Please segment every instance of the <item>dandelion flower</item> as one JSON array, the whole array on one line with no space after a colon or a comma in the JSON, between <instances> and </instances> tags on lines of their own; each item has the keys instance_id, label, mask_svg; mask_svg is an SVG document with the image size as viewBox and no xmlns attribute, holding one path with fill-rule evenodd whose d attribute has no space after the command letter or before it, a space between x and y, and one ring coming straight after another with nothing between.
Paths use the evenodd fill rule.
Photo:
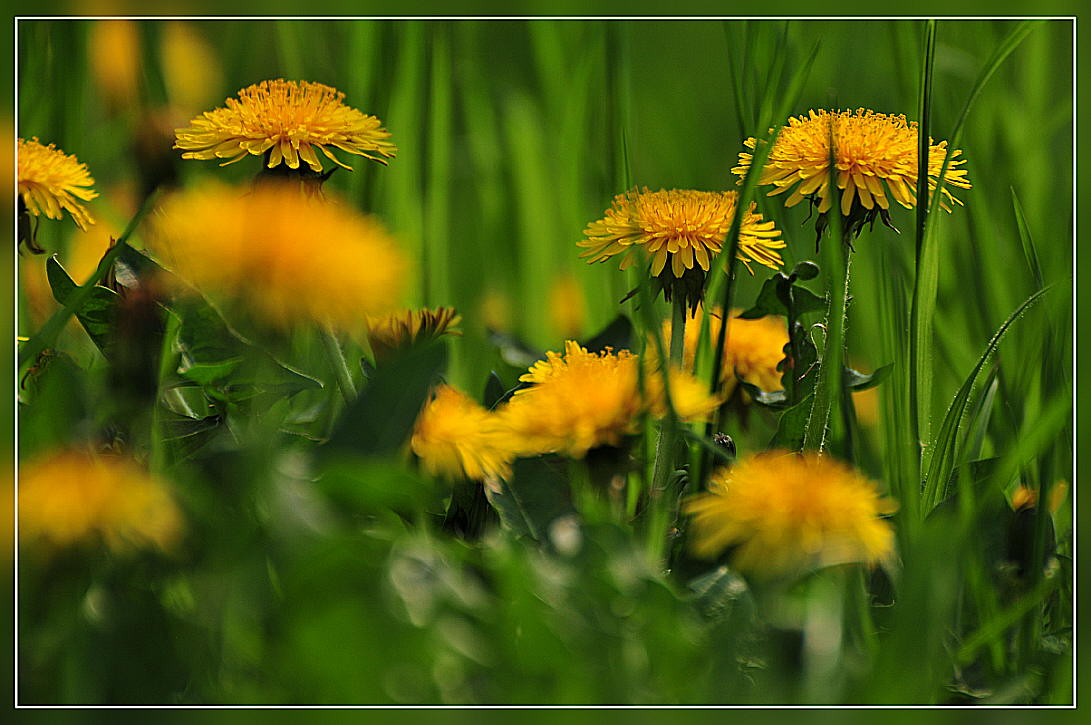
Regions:
<instances>
[{"instance_id":1,"label":"dandelion flower","mask_svg":"<svg viewBox=\"0 0 1091 725\"><path fill-rule=\"evenodd\" d=\"M905 115L886 115L861 108L854 111L810 111L807 116L793 117L780 132L759 179L759 184L776 186L770 196L791 191L785 203L789 207L817 194L819 214L831 209L835 196L829 188L829 174L831 126L835 148L836 186L840 192L840 208L843 216L850 217L855 204L865 213L885 215L890 206L889 197L908 209L915 205L918 164L918 128L916 122L907 122ZM950 212L949 202L961 204L949 191L949 187L970 188L959 149L951 152L941 207ZM933 144L930 139L928 184L930 193L935 189L940 171L948 152L947 141ZM743 177L750 169L753 154L742 152L733 173ZM743 143L750 149L755 149L756 139L750 138Z\"/></svg>"},{"instance_id":2,"label":"dandelion flower","mask_svg":"<svg viewBox=\"0 0 1091 725\"><path fill-rule=\"evenodd\" d=\"M637 432L640 414L647 411L661 418L667 412L658 371L649 370L645 378L645 395L640 392L640 357L626 350L591 353L574 341L566 341L564 353L548 352L545 360L537 361L520 380L531 385L517 391L500 413L507 429L513 438L512 446L521 456L553 452L581 459L590 449L605 445L619 446L627 435ZM697 380L680 370L673 370L671 380L672 401L679 416L684 419L702 417L720 402L709 396Z\"/></svg>"},{"instance_id":3,"label":"dandelion flower","mask_svg":"<svg viewBox=\"0 0 1091 725\"><path fill-rule=\"evenodd\" d=\"M367 316L382 314L395 308L404 285L408 261L378 222L333 199L321 199L305 194L292 184L263 184L246 193L217 183L208 184L167 198L152 223L151 244L169 266L182 278L204 292L242 302L264 321L286 327L299 322L326 324L350 332L364 327Z\"/></svg>"},{"instance_id":4,"label":"dandelion flower","mask_svg":"<svg viewBox=\"0 0 1091 725\"><path fill-rule=\"evenodd\" d=\"M337 159L331 148L383 163L396 155L396 146L388 140L390 134L376 118L343 104L344 94L331 87L318 83L277 79L252 85L239 91L238 98L227 98L226 105L195 117L187 128L177 130L175 148L183 150L183 159L228 159L220 165L237 162L248 154L258 156L268 153L266 166L271 169L283 163L290 169L298 169L303 162L314 172L321 172L323 167L315 150L320 151L335 164L351 171L350 166Z\"/></svg>"},{"instance_id":5,"label":"dandelion flower","mask_svg":"<svg viewBox=\"0 0 1091 725\"><path fill-rule=\"evenodd\" d=\"M97 197L98 193L91 188L94 182L85 164L79 162L74 155L67 155L52 144L44 147L36 137L30 140L18 139L18 154L17 167L18 189L27 211L35 216L43 214L48 218L58 220L62 218L61 209L66 210L79 228L85 230L95 222L81 202L89 202Z\"/></svg>"},{"instance_id":6,"label":"dandelion flower","mask_svg":"<svg viewBox=\"0 0 1091 725\"><path fill-rule=\"evenodd\" d=\"M663 190L652 192L646 189L617 195L603 218L588 225L584 232L586 239L576 244L587 250L579 255L591 263L605 261L614 255L625 253L620 266L624 271L635 262L637 249L643 249L652 258L651 275L657 276L668 267L675 278L680 278L689 270L696 268L707 272L715 255L721 251L736 210L737 193L733 191L715 192L684 190ZM775 269L783 264L777 250L786 246L772 221L763 221L752 204L745 214L740 231L738 256L750 270L750 261Z\"/></svg>"},{"instance_id":7,"label":"dandelion flower","mask_svg":"<svg viewBox=\"0 0 1091 725\"><path fill-rule=\"evenodd\" d=\"M182 516L166 488L131 459L109 455L96 455L71 449L28 464L20 473L18 489L20 537L30 541L43 541L49 546L60 548L94 539L101 540L114 551L155 547L168 551L176 545L182 533Z\"/></svg>"},{"instance_id":8,"label":"dandelion flower","mask_svg":"<svg viewBox=\"0 0 1091 725\"><path fill-rule=\"evenodd\" d=\"M370 317L367 321L369 342L376 356L380 358L386 357L394 351L411 347L419 343L438 338L443 335L461 335L460 331L454 329L462 319L455 309L448 307L438 307L434 309L404 310L383 315Z\"/></svg>"},{"instance_id":9,"label":"dandelion flower","mask_svg":"<svg viewBox=\"0 0 1091 725\"><path fill-rule=\"evenodd\" d=\"M683 504L684 512L693 517L693 550L700 557L711 558L732 547L731 562L738 569L760 576L775 576L811 567L853 562L877 563L891 556L893 545L892 526L880 516L894 512L894 502L881 496L873 483L847 465L815 453L798 454L772 450L741 460L732 467L715 470L707 492L690 497Z\"/></svg>"},{"instance_id":10,"label":"dandelion flower","mask_svg":"<svg viewBox=\"0 0 1091 725\"><path fill-rule=\"evenodd\" d=\"M418 418L411 440L411 448L431 474L454 478L463 477L478 480L488 477L508 477L513 453L508 447L497 414L486 410L463 393L448 385L441 385L436 390L433 398L428 402Z\"/></svg>"},{"instance_id":11,"label":"dandelion flower","mask_svg":"<svg viewBox=\"0 0 1091 725\"><path fill-rule=\"evenodd\" d=\"M532 386L518 390L501 412L504 424L513 437L512 446L522 455L556 452L580 459L592 448L604 445L619 446L625 436L636 432L637 419L642 408L638 387L638 357L626 350L591 353L573 341L567 341L564 355L549 351L546 360L536 362L520 379Z\"/></svg>"},{"instance_id":12,"label":"dandelion flower","mask_svg":"<svg viewBox=\"0 0 1091 725\"><path fill-rule=\"evenodd\" d=\"M116 108L129 106L137 96L141 71L140 58L141 53L139 27L136 22L117 20L91 22L88 38L88 51L91 74L106 100Z\"/></svg>"},{"instance_id":13,"label":"dandelion flower","mask_svg":"<svg viewBox=\"0 0 1091 725\"><path fill-rule=\"evenodd\" d=\"M726 395L730 396L738 379L754 385L767 393L783 389L780 366L785 357L784 349L789 340L785 322L782 317L770 315L755 319L743 319L738 317L742 310L733 309L722 360L723 379ZM686 369L693 369L702 323L703 309L699 308L685 328L684 361ZM722 322L722 311L717 307L712 310L709 322L709 339L714 347ZM666 319L663 324L664 341L669 341L671 333L671 321Z\"/></svg>"}]
</instances>

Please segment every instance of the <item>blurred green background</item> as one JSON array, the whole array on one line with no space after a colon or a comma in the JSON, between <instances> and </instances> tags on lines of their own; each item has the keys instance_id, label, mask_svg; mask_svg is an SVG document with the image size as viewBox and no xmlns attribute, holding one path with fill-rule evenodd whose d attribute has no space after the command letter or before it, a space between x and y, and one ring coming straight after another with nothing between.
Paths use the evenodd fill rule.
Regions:
<instances>
[{"instance_id":1,"label":"blurred green background","mask_svg":"<svg viewBox=\"0 0 1091 725\"><path fill-rule=\"evenodd\" d=\"M463 315L463 336L451 342L449 380L476 395L493 368L510 384L519 372L511 351L488 336L490 327L540 349L558 349L566 338L587 338L613 319L632 280L609 264L588 266L576 258L575 242L630 178L651 188L727 189L743 139L755 133L756 107L778 57L792 70L819 44L816 60L793 115L826 106L916 115L922 24L914 21L707 21L279 22L251 21L142 22L120 32L82 21L20 21L18 134L55 143L89 165L102 196L91 205L103 229L124 227L149 180L174 172L184 184L208 174L244 183L256 170L247 160L230 168L173 159L170 130L245 86L267 78L301 78L336 86L349 104L381 118L400 148L388 169L360 164L328 182L357 205L382 217L420 264L409 305L455 305ZM752 690L717 678L735 663L728 632L699 623L652 570L615 570L632 544L606 524L587 532L596 547L578 567L558 573L523 549L505 543L483 551L408 534L309 536L306 515L278 523L267 507L290 507L291 460L259 461L269 453L256 430L245 458L212 457L181 478L218 484L248 478L236 491L199 490L187 504L207 517L208 537L188 561L86 570L82 561L23 596L35 610L27 637L44 651L24 669L45 679L26 683L30 699L150 701L700 701L734 697L770 702L816 697L815 682L800 684L787 668ZM1042 282L1055 290L1012 329L999 354L1003 388L981 454L1001 456L1055 412L1072 387L1072 25L1061 21L1040 24L993 77L971 112L961 144L974 189L958 194L966 205L940 221L944 259L936 324L935 425L994 330ZM893 217L902 234L878 227L856 243L848 351L854 365L867 371L895 360L913 272L912 213L898 210ZM906 683L903 656L917 652L937 669L956 604L929 620L893 619L900 636L870 671L818 697L893 700L936 697L937 674ZM948 21L939 23L932 136L946 139L985 60L1012 27L1005 21ZM867 425L861 464L878 481L896 476L889 435L897 406L883 387ZM817 257L805 209L762 198L759 207L784 230L786 266ZM42 225L41 245L60 254L74 274L105 246L102 237L74 234L68 221ZM1034 453L1028 476L1053 482L1072 470L1071 425L1062 421ZM39 277L43 259L23 255L19 333L33 333L53 304ZM1064 701L1066 671L1052 662L1004 675L1013 699L1036 687L1044 701ZM61 624L90 590L139 603L114 620ZM776 421L760 413L736 436L743 451L762 447ZM464 570L482 567L505 582L502 614ZM1022 206L1041 264L1041 281L1027 262L1013 206L1013 191ZM73 323L61 346L93 369L96 352ZM736 300L748 305L768 273L742 276ZM937 561L974 537L963 531L933 543ZM538 645L523 653L503 643L516 632ZM1055 520L1061 542L1072 525L1067 504ZM742 80L744 106L734 103L730 62ZM556 585L556 600L542 599L541 581ZM306 340L293 350L301 363L312 357ZM952 585L942 571L919 586ZM626 613L622 625L604 615L602 606ZM56 603L38 613L35 592ZM541 624L543 632L526 635L527 621Z\"/></svg>"}]
</instances>

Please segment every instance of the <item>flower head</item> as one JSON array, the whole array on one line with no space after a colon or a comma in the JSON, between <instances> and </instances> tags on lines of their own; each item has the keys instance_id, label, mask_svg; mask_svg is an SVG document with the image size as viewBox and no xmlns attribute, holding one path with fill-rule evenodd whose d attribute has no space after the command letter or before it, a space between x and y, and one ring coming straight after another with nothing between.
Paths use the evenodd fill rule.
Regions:
<instances>
[{"instance_id":1,"label":"flower head","mask_svg":"<svg viewBox=\"0 0 1091 725\"><path fill-rule=\"evenodd\" d=\"M770 195L792 192L784 203L789 207L817 194L819 213L826 213L836 197L829 187L829 174L831 129L835 148L836 186L840 192L840 209L843 216L850 217L854 206L858 206L862 215L881 213L885 221L890 197L906 208L915 206L918 163L918 128L916 122L907 122L904 115L887 115L860 108L854 111L810 111L807 116L793 117L780 132L759 179L759 184L776 186ZM940 205L950 212L949 202L961 204L949 191L949 187L970 188L959 150L953 150ZM935 189L940 171L948 152L947 141L930 144L928 185L931 193ZM753 154L742 152L733 173L743 177L750 169ZM751 150L757 145L753 137L743 142Z\"/></svg>"},{"instance_id":2,"label":"flower head","mask_svg":"<svg viewBox=\"0 0 1091 725\"><path fill-rule=\"evenodd\" d=\"M789 340L784 318L776 316L766 316L755 319L745 319L738 317L742 310L734 309L732 313L723 354L722 369L726 395L730 396L738 379L750 383L767 392L782 390L780 366L785 357L784 349ZM703 309L699 308L685 328L684 362L687 369L693 369L702 323ZM709 334L714 346L722 323L722 311L717 307L712 310L709 320ZM666 319L663 324L664 340L670 340L671 322Z\"/></svg>"},{"instance_id":3,"label":"flower head","mask_svg":"<svg viewBox=\"0 0 1091 725\"><path fill-rule=\"evenodd\" d=\"M604 261L617 254L625 253L620 266L624 271L635 262L637 249L643 249L652 258L651 275L656 276L668 268L675 278L681 278L689 270L697 268L704 272L709 271L712 258L721 251L736 211L737 191L714 192L685 190L663 190L652 192L645 188L639 192L634 190L617 196L603 218L588 225L584 232L586 239L576 244L588 250L579 254L591 263ZM752 204L744 215L740 230L738 257L750 269L750 261L775 269L783 264L777 250L786 246L772 221L763 221Z\"/></svg>"},{"instance_id":4,"label":"flower head","mask_svg":"<svg viewBox=\"0 0 1091 725\"><path fill-rule=\"evenodd\" d=\"M344 93L319 83L278 79L252 85L239 91L237 99L226 99L226 106L202 114L191 121L189 127L177 130L175 147L184 151L184 159L227 159L222 165L238 162L248 154L260 156L268 152L267 168L275 168L283 162L291 169L298 169L302 161L314 172L321 172L323 167L314 149L319 150L336 165L351 170L349 166L337 159L331 148L383 163L396 155L396 146L387 140L391 136L378 119L343 104Z\"/></svg>"},{"instance_id":5,"label":"flower head","mask_svg":"<svg viewBox=\"0 0 1091 725\"><path fill-rule=\"evenodd\" d=\"M408 262L378 222L333 199L319 199L301 192L297 185L264 183L245 193L215 182L168 197L152 224L152 244L175 273L204 292L241 301L265 321L286 326L298 322L331 324L339 329L354 330L364 326L367 315L383 314L396 306L403 287Z\"/></svg>"},{"instance_id":6,"label":"flower head","mask_svg":"<svg viewBox=\"0 0 1091 725\"><path fill-rule=\"evenodd\" d=\"M513 453L506 445L507 437L503 433L498 415L486 410L463 393L448 385L440 385L419 416L411 440L411 448L429 472L450 477L464 477L477 480L489 477L505 477L509 475Z\"/></svg>"},{"instance_id":7,"label":"flower head","mask_svg":"<svg viewBox=\"0 0 1091 725\"><path fill-rule=\"evenodd\" d=\"M62 219L61 209L66 210L79 228L85 230L95 222L81 202L94 200L99 194L91 188L94 182L85 164L79 162L74 155L67 155L52 144L44 146L34 137L30 141L20 138L18 142L18 156L17 165L18 189L27 210L36 217L43 214L49 219Z\"/></svg>"},{"instance_id":8,"label":"flower head","mask_svg":"<svg viewBox=\"0 0 1091 725\"><path fill-rule=\"evenodd\" d=\"M815 453L798 454L774 450L743 459L730 468L719 469L712 474L708 492L687 498L683 511L693 517L693 549L697 555L710 558L733 546L732 563L736 568L761 576L784 574L815 565L823 566L849 562L876 563L890 556L893 546L893 528L880 516L894 512L894 502L881 496L872 482L847 465Z\"/></svg>"},{"instance_id":9,"label":"flower head","mask_svg":"<svg viewBox=\"0 0 1091 725\"><path fill-rule=\"evenodd\" d=\"M640 415L646 411L660 418L667 413L660 372L649 368L644 381L644 395L640 389L640 357L626 350L590 352L573 341L566 341L564 353L548 352L546 359L536 362L520 380L531 385L516 391L510 402L499 411L506 428L513 439L512 446L521 456L552 452L580 459L591 449L601 446L619 446L627 435L637 432ZM708 395L699 381L681 370L671 370L671 398L677 414L684 419L700 418L715 408L720 400Z\"/></svg>"},{"instance_id":10,"label":"flower head","mask_svg":"<svg viewBox=\"0 0 1091 725\"><path fill-rule=\"evenodd\" d=\"M393 351L410 347L419 343L437 338L443 335L461 335L460 331L454 329L462 319L453 307L438 307L434 309L404 310L371 317L367 320L369 342L376 356L380 358L388 356Z\"/></svg>"},{"instance_id":11,"label":"flower head","mask_svg":"<svg viewBox=\"0 0 1091 725\"><path fill-rule=\"evenodd\" d=\"M115 551L151 547L169 550L176 544L182 532L182 514L163 485L132 460L117 456L93 455L71 449L28 464L19 474L19 525L21 538L41 541L58 548L93 539L100 539Z\"/></svg>"}]
</instances>

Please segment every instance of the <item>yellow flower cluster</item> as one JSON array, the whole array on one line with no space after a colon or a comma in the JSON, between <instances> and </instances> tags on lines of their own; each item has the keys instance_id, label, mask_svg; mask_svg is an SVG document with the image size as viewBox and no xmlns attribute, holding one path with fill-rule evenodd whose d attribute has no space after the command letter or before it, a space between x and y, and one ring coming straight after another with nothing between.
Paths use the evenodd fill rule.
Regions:
<instances>
[{"instance_id":1,"label":"yellow flower cluster","mask_svg":"<svg viewBox=\"0 0 1091 725\"><path fill-rule=\"evenodd\" d=\"M770 196L793 190L784 204L791 207L816 192L820 200L819 212L828 212L835 197L829 189L830 139L832 134L835 155L836 187L841 190L840 207L842 215L849 216L855 200L865 209L889 209L888 195L907 209L915 205L918 168L918 132L916 122L907 122L905 115L887 115L860 108L854 111L811 111L807 116L793 117L780 132L759 179L759 184L776 186ZM948 187L971 188L958 149L951 154L941 206L950 212L949 202L962 203L948 191ZM928 187L933 192L948 152L946 140L933 145L930 138ZM753 155L743 151L733 172L741 177L749 171ZM743 143L750 149L756 148L756 139L750 138Z\"/></svg>"},{"instance_id":2,"label":"yellow flower cluster","mask_svg":"<svg viewBox=\"0 0 1091 725\"><path fill-rule=\"evenodd\" d=\"M691 497L684 502L684 511L693 517L692 549L699 556L709 558L731 548L731 564L741 570L763 576L785 574L815 566L855 562L877 563L888 558L893 550L892 526L881 517L896 510L893 501L880 495L873 483L855 470L831 458L814 453L798 454L771 450L742 460L731 467L713 472L708 491Z\"/></svg>"},{"instance_id":3,"label":"yellow flower cluster","mask_svg":"<svg viewBox=\"0 0 1091 725\"><path fill-rule=\"evenodd\" d=\"M152 224L152 243L161 256L183 279L214 295L242 301L266 322L286 326L298 323L330 324L339 329L352 330L364 327L367 315L382 314L396 307L404 285L408 262L379 222L334 199L317 198L300 191L298 185L265 183L245 192L213 182L166 199Z\"/></svg>"},{"instance_id":4,"label":"yellow flower cluster","mask_svg":"<svg viewBox=\"0 0 1091 725\"><path fill-rule=\"evenodd\" d=\"M591 353L574 341L567 341L564 354L549 351L545 360L538 361L519 380L530 385L515 392L510 400L490 413L449 387L441 387L419 417L411 446L429 471L475 478L508 473L513 458L553 453L581 459L592 447L621 445L626 436L637 432L642 414L665 417L667 409L661 371L645 365L642 395L640 357L626 350ZM697 420L706 416L722 402L708 393L705 385L688 373L675 369L670 376L671 402L682 420Z\"/></svg>"},{"instance_id":5,"label":"yellow flower cluster","mask_svg":"<svg viewBox=\"0 0 1091 725\"><path fill-rule=\"evenodd\" d=\"M27 464L20 472L18 489L20 537L29 542L44 542L46 546L59 548L99 538L114 551L153 547L169 551L178 543L183 529L182 515L165 487L131 459L70 450Z\"/></svg>"},{"instance_id":6,"label":"yellow flower cluster","mask_svg":"<svg viewBox=\"0 0 1091 725\"><path fill-rule=\"evenodd\" d=\"M549 351L546 360L537 362L520 380L533 385L517 391L502 414L513 437L513 447L525 454L555 452L578 458L584 456L589 449L602 445L618 445L624 436L636 432L639 416L646 411L657 417L666 416L667 410L661 372L650 366L645 367L643 395L640 389L640 357L625 350L614 352L608 349L600 353L589 352L574 341L567 341L564 355ZM682 370L671 370L671 402L682 420L700 419L719 406L720 399L710 395L700 382Z\"/></svg>"}]
</instances>

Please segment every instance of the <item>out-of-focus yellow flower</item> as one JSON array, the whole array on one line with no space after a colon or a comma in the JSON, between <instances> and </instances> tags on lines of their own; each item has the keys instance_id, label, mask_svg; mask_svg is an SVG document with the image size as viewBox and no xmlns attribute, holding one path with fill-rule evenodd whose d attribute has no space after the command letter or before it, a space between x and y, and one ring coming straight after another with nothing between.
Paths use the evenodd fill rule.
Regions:
<instances>
[{"instance_id":1,"label":"out-of-focus yellow flower","mask_svg":"<svg viewBox=\"0 0 1091 725\"><path fill-rule=\"evenodd\" d=\"M755 319L742 319L738 317L742 310L734 309L729 324L722 364L725 394L729 397L739 379L754 385L767 392L782 390L781 372L776 369L785 357L784 348L788 341L787 329L783 318L778 316L767 316ZM685 329L684 364L686 369L693 369L702 324L703 308L698 308L692 319L688 320ZM722 311L718 307L713 309L709 322L709 339L713 348L722 324ZM664 340L669 341L671 334L671 322L667 319L663 324Z\"/></svg>"},{"instance_id":2,"label":"out-of-focus yellow flower","mask_svg":"<svg viewBox=\"0 0 1091 725\"><path fill-rule=\"evenodd\" d=\"M619 268L628 269L637 259L637 249L646 252L652 258L651 275L658 276L669 264L674 277L681 278L689 270L697 268L707 273L714 256L721 251L736 211L737 191L714 192L686 190L663 190L652 192L646 189L617 195L603 218L588 225L584 233L586 238L576 244L587 250L579 255L590 263L605 261L614 255L625 253ZM772 221L763 221L752 203L744 215L739 236L738 258L750 269L750 261L775 269L784 263L776 250L786 246Z\"/></svg>"},{"instance_id":3,"label":"out-of-focus yellow flower","mask_svg":"<svg viewBox=\"0 0 1091 725\"><path fill-rule=\"evenodd\" d=\"M579 459L594 447L620 445L624 437L636 432L640 415L646 411L661 417L666 415L666 406L659 371L649 370L645 378L645 394L640 391L640 357L626 350L591 353L573 341L566 341L564 355L548 351L546 359L536 362L520 380L531 385L518 391L499 412L512 439L510 446L524 456L553 452ZM700 383L680 369L671 373L671 393L676 412L683 419L700 418L720 402L709 396Z\"/></svg>"},{"instance_id":4,"label":"out-of-focus yellow flower","mask_svg":"<svg viewBox=\"0 0 1091 725\"><path fill-rule=\"evenodd\" d=\"M759 184L776 186L770 196L793 190L784 204L790 207L813 195L819 196L819 213L828 212L836 195L829 193L829 175L831 125L836 157L836 186L840 191L840 212L848 217L856 200L866 210L889 208L888 194L905 208L915 206L918 165L918 128L916 122L907 122L905 115L886 115L861 108L854 111L811 111L807 116L793 117L780 132L760 177ZM951 153L941 207L950 212L949 202L962 203L949 192L949 187L970 188L959 149ZM948 152L946 140L933 145L930 138L928 186L934 191L941 168ZM744 177L751 165L752 154L742 152L733 173ZM753 137L743 142L751 150L757 145Z\"/></svg>"},{"instance_id":5,"label":"out-of-focus yellow flower","mask_svg":"<svg viewBox=\"0 0 1091 725\"><path fill-rule=\"evenodd\" d=\"M496 288L490 288L485 291L480 303L480 315L486 327L495 331L510 331L512 324L512 303L509 295Z\"/></svg>"},{"instance_id":6,"label":"out-of-focus yellow flower","mask_svg":"<svg viewBox=\"0 0 1091 725\"><path fill-rule=\"evenodd\" d=\"M49 219L62 219L61 209L66 210L79 228L85 230L95 221L80 201L89 202L99 195L92 187L94 183L86 165L79 162L75 156L66 154L52 144L44 147L36 137L31 140L18 139L18 155L17 166L18 190L28 211L35 216L43 214Z\"/></svg>"},{"instance_id":7,"label":"out-of-focus yellow flower","mask_svg":"<svg viewBox=\"0 0 1091 725\"><path fill-rule=\"evenodd\" d=\"M453 307L438 307L434 309L404 310L378 316L372 316L367 320L368 330L367 334L370 345L377 358L387 357L391 352L411 347L422 342L438 338L443 335L461 335L460 331L454 328L460 323L461 317Z\"/></svg>"},{"instance_id":8,"label":"out-of-focus yellow flower","mask_svg":"<svg viewBox=\"0 0 1091 725\"><path fill-rule=\"evenodd\" d=\"M549 315L554 331L562 338L572 338L578 336L582 332L585 316L585 301L583 288L574 275L568 274L563 274L555 278L549 292Z\"/></svg>"},{"instance_id":9,"label":"out-of-focus yellow flower","mask_svg":"<svg viewBox=\"0 0 1091 725\"><path fill-rule=\"evenodd\" d=\"M26 542L43 542L50 547L58 548L99 538L114 551L156 547L169 552L178 542L183 530L182 515L165 487L131 459L69 450L29 463L20 471L18 489L19 537Z\"/></svg>"},{"instance_id":10,"label":"out-of-focus yellow flower","mask_svg":"<svg viewBox=\"0 0 1091 725\"><path fill-rule=\"evenodd\" d=\"M485 409L463 393L448 385L441 385L436 390L433 397L426 405L418 418L411 440L411 448L431 474L455 478L464 477L479 480L489 477L509 477L514 453L508 445L509 437L504 434L498 415Z\"/></svg>"},{"instance_id":11,"label":"out-of-focus yellow flower","mask_svg":"<svg viewBox=\"0 0 1091 725\"><path fill-rule=\"evenodd\" d=\"M670 400L676 414L682 420L703 420L722 403L722 399L709 393L707 384L687 372L677 368L672 368L670 376ZM667 416L668 412L662 372L654 369L649 369L645 379L645 395L649 403L649 408L653 415L660 418Z\"/></svg>"},{"instance_id":12,"label":"out-of-focus yellow flower","mask_svg":"<svg viewBox=\"0 0 1091 725\"><path fill-rule=\"evenodd\" d=\"M1012 508L1017 511L1024 508L1035 508L1038 503L1039 493L1037 489L1027 487L1020 484L1012 491L1010 500ZM1056 513L1064 502L1068 492L1068 481L1060 480L1050 488L1049 497L1049 509L1051 513Z\"/></svg>"},{"instance_id":13,"label":"out-of-focus yellow flower","mask_svg":"<svg viewBox=\"0 0 1091 725\"><path fill-rule=\"evenodd\" d=\"M92 22L89 33L88 46L92 76L108 103L116 107L130 106L138 94L139 74L141 66L139 28L136 22L121 20L101 20Z\"/></svg>"},{"instance_id":14,"label":"out-of-focus yellow flower","mask_svg":"<svg viewBox=\"0 0 1091 725\"><path fill-rule=\"evenodd\" d=\"M817 453L798 454L770 450L741 460L733 466L714 471L707 492L688 497L682 508L693 517L692 548L698 556L710 558L733 546L731 565L760 577L771 577L807 568L851 562L878 563L893 554L893 527L880 516L894 512L895 502L881 496L873 483L849 466Z\"/></svg>"},{"instance_id":15,"label":"out-of-focus yellow flower","mask_svg":"<svg viewBox=\"0 0 1091 725\"><path fill-rule=\"evenodd\" d=\"M221 66L214 48L203 38L192 24L178 21L169 21L161 26L160 58L168 94L172 105L189 113L205 105L216 93L217 97L223 83Z\"/></svg>"},{"instance_id":16,"label":"out-of-focus yellow flower","mask_svg":"<svg viewBox=\"0 0 1091 725\"><path fill-rule=\"evenodd\" d=\"M385 164L396 155L396 146L387 140L391 135L376 118L343 104L344 94L324 84L278 79L253 85L238 91L238 99L228 98L225 106L206 112L192 120L189 127L177 130L175 148L183 150L184 159L228 159L220 165L237 162L249 154L260 156L268 152L267 168L275 168L283 162L291 169L298 169L303 162L314 172L321 172L323 167L315 151L317 149L336 165L352 170L332 153L332 148Z\"/></svg>"},{"instance_id":17,"label":"out-of-focus yellow flower","mask_svg":"<svg viewBox=\"0 0 1091 725\"><path fill-rule=\"evenodd\" d=\"M354 331L365 327L367 316L384 313L396 307L405 282L408 261L376 219L362 215L335 199L320 199L302 192L297 185L265 183L245 192L216 183L209 184L168 197L151 223L153 247L177 274L203 291L242 302L267 322L288 326L294 323L328 323L339 329Z\"/></svg>"}]
</instances>

